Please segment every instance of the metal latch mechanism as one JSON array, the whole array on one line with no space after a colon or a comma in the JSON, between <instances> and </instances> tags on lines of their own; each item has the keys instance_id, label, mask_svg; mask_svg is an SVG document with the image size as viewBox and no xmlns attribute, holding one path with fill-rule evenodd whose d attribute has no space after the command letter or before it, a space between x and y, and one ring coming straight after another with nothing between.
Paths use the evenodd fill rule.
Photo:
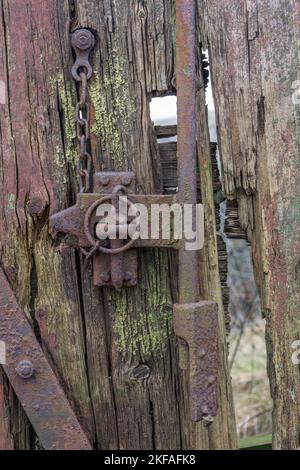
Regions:
<instances>
[{"instance_id":1,"label":"metal latch mechanism","mask_svg":"<svg viewBox=\"0 0 300 470\"><path fill-rule=\"evenodd\" d=\"M81 83L81 94L77 109L78 136L81 144L81 166L78 173L85 178L75 205L51 217L51 225L54 230L75 236L79 248L88 260L93 259L93 281L96 286L119 288L136 286L138 277L137 266L137 248L148 247L157 247L176 248L179 252L179 304L174 306L174 328L176 335L185 341L189 348L190 380L190 397L191 419L196 422L204 419L210 422L217 413L218 367L218 310L216 302L201 300L199 287L200 279L197 251L187 251L183 240L176 241L172 238L164 239L161 231L156 239L137 237L109 237L105 240L98 237L98 229L105 229L107 233L113 231L119 235L132 221L118 212L118 205L124 198L128 212L134 213L135 206L141 204L146 207L149 215L153 204L166 204L170 206L175 202L180 205L188 204L197 205L196 171L196 81L195 2L176 0L177 42L177 89L178 111L178 193L174 196L137 194L135 190L135 176L133 172L97 172L93 175L90 174L90 156L87 150L88 130L87 82L91 75L91 68L88 62L88 57L94 42L89 31L81 29L73 34L72 43L77 58L72 71L74 79ZM114 208L116 215L116 223L103 222L103 207L107 204Z\"/></svg>"},{"instance_id":2,"label":"metal latch mechanism","mask_svg":"<svg viewBox=\"0 0 300 470\"><path fill-rule=\"evenodd\" d=\"M97 212L102 206L115 207L117 212L120 199L133 211L136 205L140 204L148 210L150 214L152 204L157 205L165 204L172 205L175 197L160 195L141 195L135 193L135 177L133 172L96 172L93 179L94 193L79 193L75 205L51 217L51 226L56 231L76 236L78 246L86 257L86 261L92 258L93 262L93 281L95 286L114 288L118 290L124 287L134 287L137 283L138 270L137 261L137 248L146 247L173 247L177 244L171 239L163 239L161 235L156 239L122 239L118 238L100 241L96 235L97 226L101 225L101 217L97 216ZM117 216L117 225L105 223L108 236L111 231L118 235L124 226L124 233L128 233L127 226L130 221L125 219L119 220Z\"/></svg>"}]
</instances>

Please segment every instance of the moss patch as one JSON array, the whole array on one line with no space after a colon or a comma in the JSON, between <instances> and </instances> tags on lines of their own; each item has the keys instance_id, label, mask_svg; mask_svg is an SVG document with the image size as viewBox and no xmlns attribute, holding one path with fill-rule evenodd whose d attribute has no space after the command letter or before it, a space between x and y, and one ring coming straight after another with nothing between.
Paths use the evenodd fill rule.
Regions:
<instances>
[{"instance_id":1,"label":"moss patch","mask_svg":"<svg viewBox=\"0 0 300 470\"><path fill-rule=\"evenodd\" d=\"M160 253L156 250L145 250L149 252L144 255L147 260L144 260L139 263L139 268L145 267L145 271L140 273L143 279L139 279L139 287L141 290L136 296L132 296L132 292L116 294L115 301L115 318L114 327L117 337L119 351L124 357L140 355L144 360L153 354L163 353L167 346L172 329L172 302L168 294L167 275L161 280L159 274L161 269L166 269L167 257L167 253ZM134 301L129 302L127 295Z\"/></svg>"},{"instance_id":2,"label":"moss patch","mask_svg":"<svg viewBox=\"0 0 300 470\"><path fill-rule=\"evenodd\" d=\"M102 144L109 154L115 170L123 170L126 164L125 153L123 148L123 144L125 137L130 130L129 120L135 108L134 102L130 97L128 85L127 69L127 65L120 55L117 50L113 50L112 55L105 65L102 77L95 73L95 77L89 88L90 98L94 108L95 118L91 131L100 138Z\"/></svg>"},{"instance_id":3,"label":"moss patch","mask_svg":"<svg viewBox=\"0 0 300 470\"><path fill-rule=\"evenodd\" d=\"M57 147L54 160L59 169L65 165L65 160L75 168L78 157L78 153L76 150L76 135L75 112L75 99L72 95L71 89L64 79L64 75L60 74L57 77L50 79L50 87L53 93L58 93L60 106L62 113L63 123L62 121L64 136L64 140L65 152L62 152L59 147Z\"/></svg>"}]
</instances>

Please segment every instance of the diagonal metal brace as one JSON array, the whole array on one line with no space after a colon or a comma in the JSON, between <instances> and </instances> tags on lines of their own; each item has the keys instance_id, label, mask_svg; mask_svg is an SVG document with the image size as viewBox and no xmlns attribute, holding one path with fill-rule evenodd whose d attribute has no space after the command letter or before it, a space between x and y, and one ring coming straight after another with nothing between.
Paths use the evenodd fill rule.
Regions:
<instances>
[{"instance_id":1,"label":"diagonal metal brace","mask_svg":"<svg viewBox=\"0 0 300 470\"><path fill-rule=\"evenodd\" d=\"M91 450L91 446L72 409L34 334L22 310L19 305L2 269L0 267L0 339L6 345L6 364L1 364L9 381L16 393L22 406L38 436L45 450Z\"/></svg>"}]
</instances>

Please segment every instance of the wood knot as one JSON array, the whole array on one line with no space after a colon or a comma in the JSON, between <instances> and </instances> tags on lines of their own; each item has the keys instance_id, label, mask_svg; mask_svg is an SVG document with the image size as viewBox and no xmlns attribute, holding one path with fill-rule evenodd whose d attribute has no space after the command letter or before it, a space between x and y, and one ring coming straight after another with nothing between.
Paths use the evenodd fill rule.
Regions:
<instances>
[{"instance_id":1,"label":"wood knot","mask_svg":"<svg viewBox=\"0 0 300 470\"><path fill-rule=\"evenodd\" d=\"M147 17L147 13L145 9L140 9L138 13L138 15L140 19L140 20L144 21Z\"/></svg>"},{"instance_id":2,"label":"wood knot","mask_svg":"<svg viewBox=\"0 0 300 470\"><path fill-rule=\"evenodd\" d=\"M149 366L145 364L140 364L131 371L130 375L130 379L139 381L148 379L149 378L151 374L151 370Z\"/></svg>"},{"instance_id":3,"label":"wood knot","mask_svg":"<svg viewBox=\"0 0 300 470\"><path fill-rule=\"evenodd\" d=\"M29 201L28 206L28 210L31 215L37 215L39 216L43 214L44 208L45 207L42 199L37 197L34 197Z\"/></svg>"},{"instance_id":4,"label":"wood knot","mask_svg":"<svg viewBox=\"0 0 300 470\"><path fill-rule=\"evenodd\" d=\"M16 282L17 274L17 268L13 266L9 266L11 267L5 268L5 272L11 284L14 284Z\"/></svg>"}]
</instances>

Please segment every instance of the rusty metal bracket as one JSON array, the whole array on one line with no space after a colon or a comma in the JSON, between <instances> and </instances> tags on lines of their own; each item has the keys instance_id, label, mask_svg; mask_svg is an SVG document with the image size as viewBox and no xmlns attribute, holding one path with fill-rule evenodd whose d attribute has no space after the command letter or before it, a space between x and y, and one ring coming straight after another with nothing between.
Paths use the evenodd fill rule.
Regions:
<instances>
[{"instance_id":1,"label":"rusty metal bracket","mask_svg":"<svg viewBox=\"0 0 300 470\"><path fill-rule=\"evenodd\" d=\"M86 69L87 73L87 80L91 79L92 73L92 69L91 65L89 61L89 56L91 51L95 45L95 38L93 34L87 29L79 29L72 34L71 43L74 50L76 54L76 60L72 68L72 74L73 78L77 81L81 81L81 78L78 72L80 68L81 69Z\"/></svg>"},{"instance_id":2,"label":"rusty metal bracket","mask_svg":"<svg viewBox=\"0 0 300 470\"><path fill-rule=\"evenodd\" d=\"M94 187L97 192L93 193L79 193L75 205L59 213L53 215L50 220L50 225L54 231L69 234L76 237L78 246L88 259L92 258L93 264L93 279L96 286L120 289L124 287L132 287L136 285L138 276L137 261L137 248L146 247L170 247L175 248L179 245L173 238L165 240L160 232L158 239L152 239L106 240L100 243L95 236L95 228L99 220L97 213L97 208L106 202L111 203L115 188L126 187L127 204L130 208L139 203L147 208L150 215L152 204L159 205L164 204L171 205L175 201L174 196L156 195L143 195L135 194L135 175L131 172L100 172L94 174ZM123 221L124 225L129 221ZM113 228L118 230L118 226ZM149 215L149 224L151 217Z\"/></svg>"},{"instance_id":3,"label":"rusty metal bracket","mask_svg":"<svg viewBox=\"0 0 300 470\"><path fill-rule=\"evenodd\" d=\"M73 411L67 398L48 362L22 310L18 304L4 272L0 267L0 339L6 346L6 364L1 364L13 388L17 395L24 410L37 434L44 449L49 450L91 450L91 446Z\"/></svg>"}]
</instances>

